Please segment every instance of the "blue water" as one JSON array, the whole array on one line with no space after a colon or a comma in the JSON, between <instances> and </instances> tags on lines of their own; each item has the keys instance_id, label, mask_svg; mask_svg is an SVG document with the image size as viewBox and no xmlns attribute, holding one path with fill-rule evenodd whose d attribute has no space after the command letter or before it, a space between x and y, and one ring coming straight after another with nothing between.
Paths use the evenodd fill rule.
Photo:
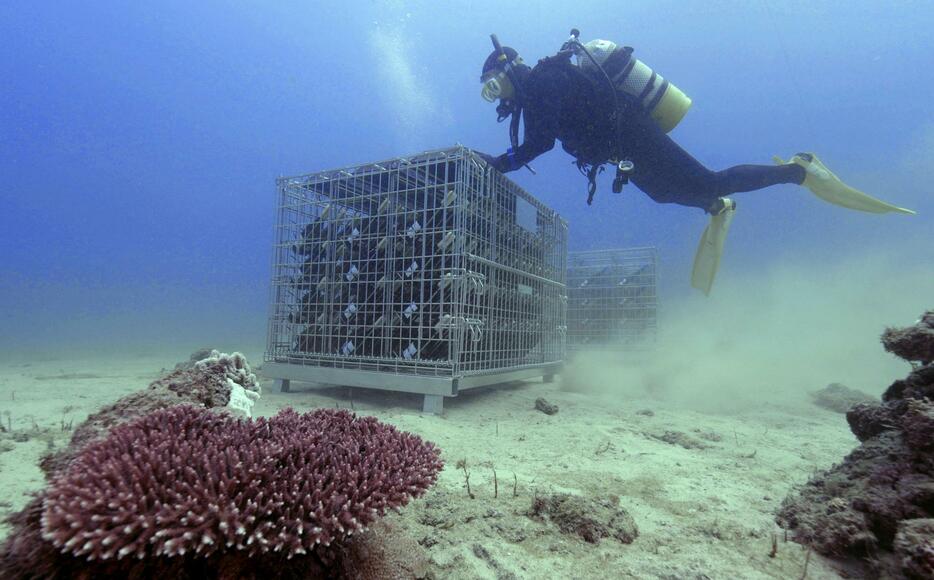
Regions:
<instances>
[{"instance_id":1,"label":"blue water","mask_svg":"<svg viewBox=\"0 0 934 580\"><path fill-rule=\"evenodd\" d=\"M931 107L934 7L927 2L870 3L721 1L539 2L523 6L502 2L190 2L5 2L0 5L0 253L0 347L6 352L35 349L122 348L129 344L263 345L277 177L372 161L460 143L498 155L508 143L507 128L496 124L494 108L480 99L478 77L492 31L531 62L557 51L573 25L585 39L604 38L635 47L637 55L693 97L694 105L672 137L715 170L738 163L769 163L772 155L813 149L842 178L880 197L918 211L917 217L865 215L824 204L799 187L783 186L738 196L740 205L718 282L723 288L790 263L806 272L845 262L858 270L861 255L871 253L882 274L853 276L872 303L896 303L908 314L930 307L934 286L905 288L890 279L905 270L913 281L934 262L934 112ZM521 185L559 211L571 224L571 249L657 245L663 260L662 293L668 304L698 299L688 285L691 259L706 218L698 209L656 204L631 186L615 197L605 175L593 208L585 205L585 182L558 146L532 164L539 174L513 173ZM886 277L885 296L873 288Z\"/></svg>"}]
</instances>

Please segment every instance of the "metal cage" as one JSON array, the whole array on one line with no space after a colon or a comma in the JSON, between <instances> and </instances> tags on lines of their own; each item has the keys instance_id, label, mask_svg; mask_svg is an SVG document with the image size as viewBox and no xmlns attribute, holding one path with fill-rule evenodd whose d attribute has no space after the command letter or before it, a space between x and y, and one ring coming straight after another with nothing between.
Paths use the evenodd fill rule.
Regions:
<instances>
[{"instance_id":1,"label":"metal cage","mask_svg":"<svg viewBox=\"0 0 934 580\"><path fill-rule=\"evenodd\" d=\"M657 248L637 248L576 252L569 253L567 278L568 306L567 317L568 325L567 348L571 352L593 349L633 349L654 347L657 335Z\"/></svg>"},{"instance_id":2,"label":"metal cage","mask_svg":"<svg viewBox=\"0 0 934 580\"><path fill-rule=\"evenodd\" d=\"M440 413L443 396L455 396L461 389L538 376L549 378L557 371L565 354L567 226L562 218L462 146L408 157L278 180L279 203L273 255L270 316L264 374L280 380L283 390L294 380L425 393L425 409Z\"/></svg>"}]
</instances>

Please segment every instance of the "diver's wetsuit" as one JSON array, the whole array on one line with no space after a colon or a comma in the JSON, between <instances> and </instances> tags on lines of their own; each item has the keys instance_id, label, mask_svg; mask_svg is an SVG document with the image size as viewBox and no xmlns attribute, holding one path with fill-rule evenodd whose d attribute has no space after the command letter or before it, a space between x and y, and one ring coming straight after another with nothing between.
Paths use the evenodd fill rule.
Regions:
<instances>
[{"instance_id":1,"label":"diver's wetsuit","mask_svg":"<svg viewBox=\"0 0 934 580\"><path fill-rule=\"evenodd\" d=\"M610 115L614 106L607 87L596 85L568 59L559 56L544 59L530 71L522 82L523 96L524 138L512 157L506 154L496 157L492 164L501 171L512 171L553 148L556 139L560 140L564 149L586 164L599 165L613 158L629 159L635 165L629 180L658 203L673 203L705 209L711 208L718 197L738 192L752 191L776 184L790 183L802 184L806 172L800 165L739 165L720 171L710 171L672 140L627 94L617 91L621 111L620 152L614 151L616 129Z\"/></svg>"}]
</instances>

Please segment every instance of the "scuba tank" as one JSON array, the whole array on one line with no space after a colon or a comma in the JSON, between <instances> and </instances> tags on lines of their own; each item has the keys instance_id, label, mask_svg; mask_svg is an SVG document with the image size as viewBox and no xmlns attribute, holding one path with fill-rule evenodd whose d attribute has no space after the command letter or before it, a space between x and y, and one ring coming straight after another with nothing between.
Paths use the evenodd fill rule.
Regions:
<instances>
[{"instance_id":1,"label":"scuba tank","mask_svg":"<svg viewBox=\"0 0 934 580\"><path fill-rule=\"evenodd\" d=\"M602 76L606 74L616 89L633 97L666 133L676 127L687 112L692 103L691 99L677 87L641 61L632 56L632 47L621 47L610 41L598 39L585 44L575 43L570 46L577 57L577 65L591 76Z\"/></svg>"},{"instance_id":2,"label":"scuba tank","mask_svg":"<svg viewBox=\"0 0 934 580\"><path fill-rule=\"evenodd\" d=\"M623 93L630 96L659 126L666 133L673 129L683 118L691 104L691 100L679 89L633 56L631 47L620 47L613 42L599 39L583 44L579 41L580 31L576 28L571 30L569 39L562 45L558 55L572 54L577 57L577 65L587 76L610 92L615 103L613 119L616 131L616 140L619 145L621 133L621 123L619 94ZM630 160L617 158L611 160L616 166L616 175L612 187L613 193L620 193L636 167ZM588 193L587 204L591 206L596 189L596 176L603 169L601 165L589 165L577 159L578 169L588 178Z\"/></svg>"}]
</instances>

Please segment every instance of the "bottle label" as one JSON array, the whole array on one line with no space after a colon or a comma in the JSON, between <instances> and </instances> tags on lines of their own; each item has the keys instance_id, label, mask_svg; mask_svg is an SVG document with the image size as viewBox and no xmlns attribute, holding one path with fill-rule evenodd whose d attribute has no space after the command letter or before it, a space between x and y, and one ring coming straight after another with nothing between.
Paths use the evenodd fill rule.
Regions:
<instances>
[{"instance_id":1,"label":"bottle label","mask_svg":"<svg viewBox=\"0 0 934 580\"><path fill-rule=\"evenodd\" d=\"M411 277L419 268L419 264L415 261L413 259L413 261L408 267L405 271L405 276L407 277Z\"/></svg>"},{"instance_id":2,"label":"bottle label","mask_svg":"<svg viewBox=\"0 0 934 580\"><path fill-rule=\"evenodd\" d=\"M403 314L407 319L410 319L413 313L418 310L418 305L412 301L408 306L404 309Z\"/></svg>"},{"instance_id":3,"label":"bottle label","mask_svg":"<svg viewBox=\"0 0 934 580\"><path fill-rule=\"evenodd\" d=\"M410 342L408 346L402 353L403 357L407 360L411 360L417 353L417 349L414 343Z\"/></svg>"},{"instance_id":4,"label":"bottle label","mask_svg":"<svg viewBox=\"0 0 934 580\"><path fill-rule=\"evenodd\" d=\"M345 309L343 313L345 318L349 319L356 313L358 309L355 303L350 303Z\"/></svg>"},{"instance_id":5,"label":"bottle label","mask_svg":"<svg viewBox=\"0 0 934 580\"><path fill-rule=\"evenodd\" d=\"M341 348L341 353L346 356L352 354L355 349L355 345L352 341L348 340Z\"/></svg>"},{"instance_id":6,"label":"bottle label","mask_svg":"<svg viewBox=\"0 0 934 580\"><path fill-rule=\"evenodd\" d=\"M353 281L356 277L359 271L357 267L355 265L351 265L350 269L349 270L345 276L348 282Z\"/></svg>"},{"instance_id":7,"label":"bottle label","mask_svg":"<svg viewBox=\"0 0 934 580\"><path fill-rule=\"evenodd\" d=\"M410 238L414 238L415 236L422 228L421 224L416 219L411 226L407 230L407 236Z\"/></svg>"}]
</instances>

